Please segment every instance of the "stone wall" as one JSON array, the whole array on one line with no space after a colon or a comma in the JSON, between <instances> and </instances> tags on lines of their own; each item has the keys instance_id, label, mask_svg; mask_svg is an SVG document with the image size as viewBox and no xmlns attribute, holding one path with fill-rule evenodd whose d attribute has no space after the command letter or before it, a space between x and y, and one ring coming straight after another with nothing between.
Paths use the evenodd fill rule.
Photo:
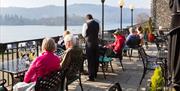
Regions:
<instances>
[{"instance_id":1,"label":"stone wall","mask_svg":"<svg viewBox=\"0 0 180 91\"><path fill-rule=\"evenodd\" d=\"M152 0L151 8L151 12L153 19L153 24L155 28L159 28L157 27L162 26L164 28L169 28L170 27L171 19L170 13L169 4L168 0Z\"/></svg>"}]
</instances>

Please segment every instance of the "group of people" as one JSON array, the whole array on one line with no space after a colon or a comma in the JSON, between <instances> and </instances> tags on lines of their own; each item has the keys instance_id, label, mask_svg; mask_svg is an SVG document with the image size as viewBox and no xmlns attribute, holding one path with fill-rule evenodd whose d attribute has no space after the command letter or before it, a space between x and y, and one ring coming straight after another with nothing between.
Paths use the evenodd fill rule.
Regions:
<instances>
[{"instance_id":1,"label":"group of people","mask_svg":"<svg viewBox=\"0 0 180 91\"><path fill-rule=\"evenodd\" d=\"M74 40L73 42L73 37L69 31L65 31L63 35L63 39L64 38L61 42L59 42L61 48L65 49L64 55L62 56L58 56L53 52L55 51L57 46L56 45L55 41L51 38L45 38L42 43L42 54L33 61L30 66L24 77L24 82L27 83L36 82L38 78L38 77L42 77L47 75L54 71L61 69L63 69L65 70L69 68L68 64L70 64L74 59L73 60L71 56L76 52L72 52L72 48L73 50L75 46ZM82 35L85 39L85 43L86 43L85 47L88 64L88 73L89 77L88 81L95 81L97 75L99 63L99 56L98 52L99 48L99 36L100 30L99 23L92 18L94 17L90 14L87 14L85 18L86 21L83 26L82 31ZM135 34L133 29L131 27L130 29L130 33L126 39L124 36L120 33L122 32L117 31L113 33L115 40L113 44L110 44L103 47L105 47L113 50L113 53L118 55L122 55L122 50L126 42L127 44L128 42L128 40L134 39L134 34L135 36L138 34ZM142 36L141 31L137 33L139 33L139 40ZM140 30L140 29L141 28L137 29Z\"/></svg>"},{"instance_id":2,"label":"group of people","mask_svg":"<svg viewBox=\"0 0 180 91\"><path fill-rule=\"evenodd\" d=\"M47 38L43 39L41 49L42 47L42 52L40 56L39 56L34 60L32 62L27 72L25 73L24 80L23 82L17 84L13 87L13 91L25 91L24 89L28 88L26 87L28 86L35 85L35 83L38 79L38 77L45 77L45 76L50 74L51 73L61 69L64 70L70 69L69 68L70 62L75 60L73 59L72 58L73 54L71 53L75 53L74 51L74 47L73 38L69 31L65 31L63 35L64 37L63 42L64 40L64 46L65 50L63 54L64 55L58 56L54 53L57 48L57 46L54 39L50 38ZM68 75L67 78L67 80L69 76L76 75L74 74L70 75ZM31 85L26 85L29 84ZM34 91L33 89L32 91Z\"/></svg>"},{"instance_id":3,"label":"group of people","mask_svg":"<svg viewBox=\"0 0 180 91\"><path fill-rule=\"evenodd\" d=\"M125 36L119 31L115 31L113 34L113 35L115 39L114 43L110 44L109 44L105 47L112 49L113 49L113 51L115 54L120 53L121 57L123 55L121 54L127 55L127 49L130 48L135 48L140 46L144 44L144 38L143 31L141 26L139 26L135 29L131 28L133 27L129 28L129 33L127 37L125 39Z\"/></svg>"},{"instance_id":4,"label":"group of people","mask_svg":"<svg viewBox=\"0 0 180 91\"><path fill-rule=\"evenodd\" d=\"M65 50L63 54L64 55L58 56L54 53L57 48L58 47L55 42L54 39L50 38L46 38L43 40L41 48L42 48L42 52L40 56L39 56L33 61L32 62L28 70L25 74L24 79L24 81L15 85L13 88L14 91L19 91L18 87L28 86L25 84L33 83L37 81L38 77L43 77L51 73L60 69L62 69L66 71L71 68L73 71L73 67L69 67L72 61L75 61L77 56L76 54L78 50L78 56L80 52L81 54L81 50L77 48L76 50L75 46L76 48L74 41L73 42L73 37L69 31L65 31L63 35L63 41L59 43L64 50L65 48ZM89 81L94 81L97 75L98 65L98 41L99 25L100 24L95 21L94 22L92 15L88 14L85 18L86 22L83 26L83 29L82 34L86 41L86 52L88 61L88 65ZM72 76L70 72L68 76L67 74L67 80L68 78L68 77Z\"/></svg>"}]
</instances>

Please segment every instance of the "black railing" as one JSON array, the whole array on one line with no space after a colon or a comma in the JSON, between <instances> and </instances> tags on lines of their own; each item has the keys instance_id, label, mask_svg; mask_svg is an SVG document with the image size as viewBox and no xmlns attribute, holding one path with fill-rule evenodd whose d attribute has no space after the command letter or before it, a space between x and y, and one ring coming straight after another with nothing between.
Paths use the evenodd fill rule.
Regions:
<instances>
[{"instance_id":1,"label":"black railing","mask_svg":"<svg viewBox=\"0 0 180 91\"><path fill-rule=\"evenodd\" d=\"M24 64L28 66L28 61L32 61L36 56L38 56L41 51L41 46L43 38L40 39L36 39L20 41L4 43L0 43L0 79L6 79L7 81L6 87L12 85L13 86L15 82L15 78L22 74L21 71L26 70L27 67L23 67L22 65ZM57 43L59 39L60 36L55 36L57 37L52 37L55 41Z\"/></svg>"}]
</instances>

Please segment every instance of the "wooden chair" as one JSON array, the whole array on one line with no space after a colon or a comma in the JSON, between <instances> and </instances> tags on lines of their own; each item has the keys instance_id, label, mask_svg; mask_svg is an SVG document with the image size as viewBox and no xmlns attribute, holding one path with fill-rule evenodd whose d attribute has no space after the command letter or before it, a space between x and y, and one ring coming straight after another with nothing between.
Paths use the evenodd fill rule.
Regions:
<instances>
[{"instance_id":1,"label":"wooden chair","mask_svg":"<svg viewBox=\"0 0 180 91\"><path fill-rule=\"evenodd\" d=\"M64 79L65 75L64 71L59 70L54 72L53 72L44 77L39 77L36 83L35 87L35 91L63 91L64 89L64 85L63 87L64 83Z\"/></svg>"},{"instance_id":2,"label":"wooden chair","mask_svg":"<svg viewBox=\"0 0 180 91\"><path fill-rule=\"evenodd\" d=\"M7 80L3 79L1 80L0 81L0 91L8 91L6 87L4 86L6 82L6 81Z\"/></svg>"}]
</instances>

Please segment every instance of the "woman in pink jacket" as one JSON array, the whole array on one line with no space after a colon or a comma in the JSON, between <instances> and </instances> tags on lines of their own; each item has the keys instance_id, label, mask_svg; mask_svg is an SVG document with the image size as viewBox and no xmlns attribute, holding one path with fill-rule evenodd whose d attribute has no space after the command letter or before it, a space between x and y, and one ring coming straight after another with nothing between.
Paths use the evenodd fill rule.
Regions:
<instances>
[{"instance_id":1,"label":"woman in pink jacket","mask_svg":"<svg viewBox=\"0 0 180 91\"><path fill-rule=\"evenodd\" d=\"M61 58L60 58L54 54L54 52L56 48L56 46L54 40L50 38L45 38L43 41L42 45L42 49L44 52L38 57L34 60L30 66L30 67L26 73L24 78L24 82L28 83L32 82L36 82L36 81L38 77L42 77L50 73L59 69L60 69L60 66Z\"/></svg>"}]
</instances>

